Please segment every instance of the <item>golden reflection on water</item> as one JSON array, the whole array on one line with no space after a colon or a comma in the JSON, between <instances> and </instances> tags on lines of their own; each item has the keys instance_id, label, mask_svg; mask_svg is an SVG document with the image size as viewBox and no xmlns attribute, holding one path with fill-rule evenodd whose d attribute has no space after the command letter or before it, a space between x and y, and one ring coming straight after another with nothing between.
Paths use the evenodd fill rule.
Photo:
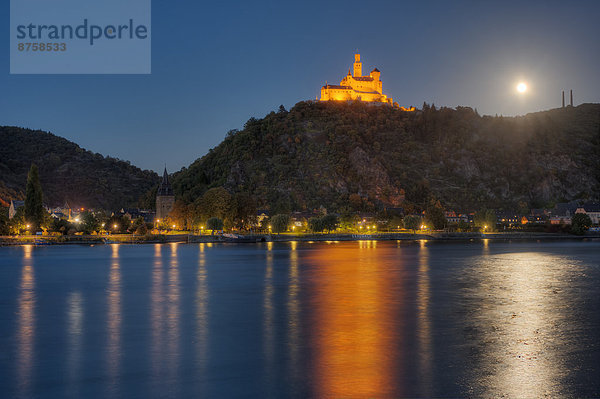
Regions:
<instances>
[{"instance_id":1,"label":"golden reflection on water","mask_svg":"<svg viewBox=\"0 0 600 399\"><path fill-rule=\"evenodd\" d=\"M426 244L427 240L420 240L420 246L418 256L417 302L417 336L419 348L418 365L420 382L420 391L424 397L432 397L431 389L433 384L432 377L432 366L433 358L431 336L430 304L429 251Z\"/></svg>"},{"instance_id":2,"label":"golden reflection on water","mask_svg":"<svg viewBox=\"0 0 600 399\"><path fill-rule=\"evenodd\" d=\"M206 260L204 243L200 243L199 246L198 262L197 285L196 301L197 335L197 350L199 367L201 372L205 372L207 362L208 346L208 302L209 294L207 280Z\"/></svg>"},{"instance_id":3,"label":"golden reflection on water","mask_svg":"<svg viewBox=\"0 0 600 399\"><path fill-rule=\"evenodd\" d=\"M265 373L265 379L268 387L272 387L271 383L274 377L275 371L275 334L274 309L273 297L274 293L273 276L273 242L267 242L266 264L265 269L263 300L263 351L265 359L266 372Z\"/></svg>"},{"instance_id":4,"label":"golden reflection on water","mask_svg":"<svg viewBox=\"0 0 600 399\"><path fill-rule=\"evenodd\" d=\"M69 396L76 397L79 395L79 370L81 366L82 345L83 331L83 320L84 316L83 305L83 298L81 292L71 292L67 299L68 339L67 367L68 369L68 385Z\"/></svg>"},{"instance_id":5,"label":"golden reflection on water","mask_svg":"<svg viewBox=\"0 0 600 399\"><path fill-rule=\"evenodd\" d=\"M569 372L562 363L561 353L568 350L563 346L569 343L563 331L571 322L561 305L570 301L562 296L570 274L578 268L568 258L556 255L529 252L501 254L482 260L473 295L478 303L472 322L477 331L482 331L485 345L479 359L483 374L475 383L480 385L485 397L500 396L514 398L555 397L563 396L561 381Z\"/></svg>"},{"instance_id":6,"label":"golden reflection on water","mask_svg":"<svg viewBox=\"0 0 600 399\"><path fill-rule=\"evenodd\" d=\"M152 283L150 305L152 337L151 359L153 376L152 381L153 384L159 384L162 378L161 374L162 372L164 360L162 350L164 342L164 323L165 317L163 283L164 277L162 255L161 251L162 249L162 244L154 244L154 260L152 272Z\"/></svg>"},{"instance_id":7,"label":"golden reflection on water","mask_svg":"<svg viewBox=\"0 0 600 399\"><path fill-rule=\"evenodd\" d=\"M310 280L311 300L311 311L316 319L312 324L317 327L310 333L314 334L315 354L314 376L316 397L339 397L350 398L387 397L398 391L396 379L399 372L395 361L399 344L397 333L393 328L399 305L402 300L402 293L397 291L397 273L388 270L386 259L396 261L397 248L386 246L378 248L376 241L362 241L357 243L346 243L334 246L318 247L306 254L308 260L315 265L315 273Z\"/></svg>"},{"instance_id":8,"label":"golden reflection on water","mask_svg":"<svg viewBox=\"0 0 600 399\"><path fill-rule=\"evenodd\" d=\"M33 266L32 251L32 245L23 245L23 251L24 251L18 302L17 352L17 374L18 390L21 397L29 397L31 394L31 383L34 352L35 324L35 278Z\"/></svg>"},{"instance_id":9,"label":"golden reflection on water","mask_svg":"<svg viewBox=\"0 0 600 399\"><path fill-rule=\"evenodd\" d=\"M295 385L299 383L301 378L299 368L299 356L301 327L300 324L300 305L299 296L300 292L299 275L299 267L297 245L298 244L295 240L290 243L290 252L288 290L287 306L288 318L288 346L290 362L290 375L292 384Z\"/></svg>"},{"instance_id":10,"label":"golden reflection on water","mask_svg":"<svg viewBox=\"0 0 600 399\"><path fill-rule=\"evenodd\" d=\"M179 324L180 320L179 309L180 294L179 269L177 254L178 246L177 242L169 244L171 251L171 255L168 273L168 286L167 297L168 301L167 308L167 347L168 355L166 365L171 377L170 382L175 385L178 374L178 369L180 357L179 348Z\"/></svg>"},{"instance_id":11,"label":"golden reflection on water","mask_svg":"<svg viewBox=\"0 0 600 399\"><path fill-rule=\"evenodd\" d=\"M118 380L120 372L121 344L121 328L122 320L121 297L121 282L120 261L119 254L120 244L111 244L111 264L109 274L109 279L107 293L108 309L107 322L107 334L108 338L107 347L107 368L109 379L108 388L110 391L110 396L116 396L117 392Z\"/></svg>"}]
</instances>

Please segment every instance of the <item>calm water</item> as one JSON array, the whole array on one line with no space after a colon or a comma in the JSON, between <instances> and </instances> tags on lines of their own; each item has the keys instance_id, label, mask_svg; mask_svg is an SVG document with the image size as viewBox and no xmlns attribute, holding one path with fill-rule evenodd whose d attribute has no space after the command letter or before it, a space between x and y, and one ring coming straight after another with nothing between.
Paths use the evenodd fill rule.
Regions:
<instances>
[{"instance_id":1,"label":"calm water","mask_svg":"<svg viewBox=\"0 0 600 399\"><path fill-rule=\"evenodd\" d=\"M239 245L184 244L29 247L0 248L0 388L2 397L90 397L127 398L201 397L212 398L247 397L378 397L599 397L600 389L600 242L558 242L510 242L434 243L430 242L274 243Z\"/></svg>"}]
</instances>

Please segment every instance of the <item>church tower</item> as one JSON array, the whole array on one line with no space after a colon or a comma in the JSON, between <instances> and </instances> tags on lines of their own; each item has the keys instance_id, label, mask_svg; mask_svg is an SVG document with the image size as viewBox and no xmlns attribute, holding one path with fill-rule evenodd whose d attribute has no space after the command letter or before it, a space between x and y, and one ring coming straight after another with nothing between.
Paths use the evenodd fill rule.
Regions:
<instances>
[{"instance_id":1,"label":"church tower","mask_svg":"<svg viewBox=\"0 0 600 399\"><path fill-rule=\"evenodd\" d=\"M362 64L360 60L360 54L356 53L355 55L354 70L354 77L361 77L362 75Z\"/></svg>"},{"instance_id":2,"label":"church tower","mask_svg":"<svg viewBox=\"0 0 600 399\"><path fill-rule=\"evenodd\" d=\"M172 210L174 205L175 199L171 186L169 182L168 175L167 171L165 166L162 180L159 186L156 198L156 219L163 219L169 215Z\"/></svg>"}]
</instances>

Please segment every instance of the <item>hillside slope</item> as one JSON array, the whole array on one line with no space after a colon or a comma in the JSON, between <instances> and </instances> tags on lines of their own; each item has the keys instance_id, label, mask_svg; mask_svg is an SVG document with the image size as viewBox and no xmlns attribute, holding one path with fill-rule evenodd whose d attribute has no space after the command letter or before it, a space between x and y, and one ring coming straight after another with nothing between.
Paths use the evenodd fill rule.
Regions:
<instances>
[{"instance_id":1,"label":"hillside slope","mask_svg":"<svg viewBox=\"0 0 600 399\"><path fill-rule=\"evenodd\" d=\"M153 188L158 182L158 175L150 171L143 171L127 162L108 157L82 149L77 144L47 132L5 126L0 128L0 197L4 202L23 198L28 170L32 162L38 165L45 203L51 206L64 204L66 200L73 206L113 209L135 205L143 195Z\"/></svg>"},{"instance_id":2,"label":"hillside slope","mask_svg":"<svg viewBox=\"0 0 600 399\"><path fill-rule=\"evenodd\" d=\"M347 205L352 194L357 194L372 208L388 206L422 207L433 198L454 209L477 209L483 207L510 209L525 205L535 207L578 198L598 198L600 194L600 104L589 104L535 113L519 117L501 117L479 116L473 109L464 107L436 109L425 104L423 110L411 113L383 106L359 104L311 102L299 103L289 111L272 112L263 119L250 119L241 131L231 131L220 145L173 176L176 196L189 203L195 200L210 187L223 186L232 192L246 191L255 196L261 206L276 210L315 208L321 206L334 210Z\"/></svg>"}]
</instances>

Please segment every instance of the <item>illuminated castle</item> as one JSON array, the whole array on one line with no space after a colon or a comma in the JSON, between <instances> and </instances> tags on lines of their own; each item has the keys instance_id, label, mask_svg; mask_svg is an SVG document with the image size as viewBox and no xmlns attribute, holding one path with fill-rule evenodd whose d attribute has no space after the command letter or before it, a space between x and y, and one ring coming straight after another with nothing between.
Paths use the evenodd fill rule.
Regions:
<instances>
[{"instance_id":1,"label":"illuminated castle","mask_svg":"<svg viewBox=\"0 0 600 399\"><path fill-rule=\"evenodd\" d=\"M360 60L360 53L355 54L355 61L353 67L353 75L348 69L348 74L341 80L340 85L332 85L326 84L321 89L321 101L347 101L356 100L366 102L370 102L385 103L402 109L408 111L414 110L414 107L409 108L399 107L397 103L394 103L392 98L382 93L382 83L380 79L380 71L376 68L372 70L368 76L362 76L362 64Z\"/></svg>"}]
</instances>

